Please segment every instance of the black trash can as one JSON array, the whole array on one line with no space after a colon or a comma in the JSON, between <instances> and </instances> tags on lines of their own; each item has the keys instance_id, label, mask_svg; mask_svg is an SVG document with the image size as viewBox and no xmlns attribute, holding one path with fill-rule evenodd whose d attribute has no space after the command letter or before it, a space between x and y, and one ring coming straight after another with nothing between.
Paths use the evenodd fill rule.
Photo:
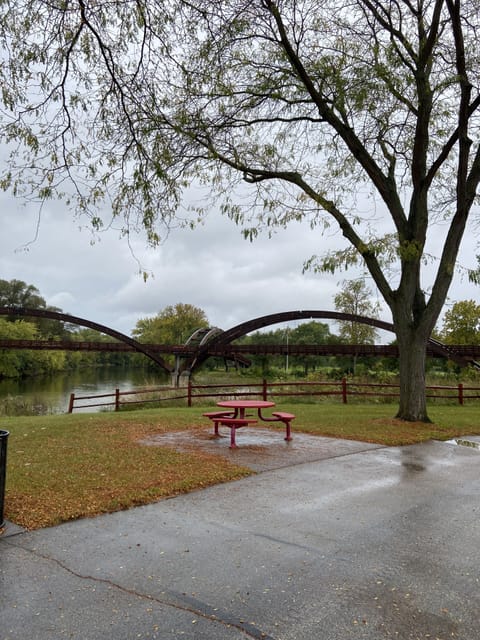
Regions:
<instances>
[{"instance_id":1,"label":"black trash can","mask_svg":"<svg viewBox=\"0 0 480 640\"><path fill-rule=\"evenodd\" d=\"M0 430L0 528L4 526L5 523L4 518L4 500L5 496L6 476L7 452L7 444L8 440L9 432L4 430Z\"/></svg>"}]
</instances>

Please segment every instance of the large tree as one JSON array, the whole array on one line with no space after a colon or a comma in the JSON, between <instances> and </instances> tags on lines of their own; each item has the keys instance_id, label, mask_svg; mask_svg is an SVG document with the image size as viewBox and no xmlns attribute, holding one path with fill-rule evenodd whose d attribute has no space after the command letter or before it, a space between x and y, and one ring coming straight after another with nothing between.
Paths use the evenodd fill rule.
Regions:
<instances>
[{"instance_id":1,"label":"large tree","mask_svg":"<svg viewBox=\"0 0 480 640\"><path fill-rule=\"evenodd\" d=\"M174 0L1 0L0 37L3 48L0 70L3 139L12 153L2 186L42 199L63 194L75 212L89 214L97 227L106 208L125 221L125 234L137 226L145 228L153 245L176 215L183 190L193 183L206 183L225 211L252 236L262 229L305 218L320 232L325 226L338 228L342 235L336 252L306 261L314 269L327 270L358 261L368 270L391 312L398 342L401 393L398 417L409 420L428 420L424 387L426 344L445 301L480 178L479 123L479 56L480 2L476 0ZM431 281L424 274L431 232L441 239ZM241 180L247 185L238 200L235 192Z\"/></svg>"}]
</instances>

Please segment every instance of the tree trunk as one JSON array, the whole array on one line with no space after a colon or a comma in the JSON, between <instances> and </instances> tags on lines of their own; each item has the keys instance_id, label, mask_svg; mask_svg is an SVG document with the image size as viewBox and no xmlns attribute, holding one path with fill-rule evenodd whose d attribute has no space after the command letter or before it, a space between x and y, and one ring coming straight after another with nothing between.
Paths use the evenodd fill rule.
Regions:
<instances>
[{"instance_id":1,"label":"tree trunk","mask_svg":"<svg viewBox=\"0 0 480 640\"><path fill-rule=\"evenodd\" d=\"M427 412L426 403L426 391L425 370L427 337L415 335L414 331L401 332L397 330L397 336L399 352L400 396L399 410L396 417L403 420L412 421L430 422Z\"/></svg>"}]
</instances>

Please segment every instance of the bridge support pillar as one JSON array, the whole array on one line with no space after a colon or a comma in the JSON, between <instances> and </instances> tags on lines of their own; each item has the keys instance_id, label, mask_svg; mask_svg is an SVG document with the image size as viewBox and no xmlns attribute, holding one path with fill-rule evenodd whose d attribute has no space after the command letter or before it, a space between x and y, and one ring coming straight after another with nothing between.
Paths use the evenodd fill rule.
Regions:
<instances>
[{"instance_id":1,"label":"bridge support pillar","mask_svg":"<svg viewBox=\"0 0 480 640\"><path fill-rule=\"evenodd\" d=\"M191 371L183 371L179 373L175 371L171 373L171 386L178 388L183 387L187 387L189 383L190 379Z\"/></svg>"},{"instance_id":2,"label":"bridge support pillar","mask_svg":"<svg viewBox=\"0 0 480 640\"><path fill-rule=\"evenodd\" d=\"M174 387L187 387L189 383L191 374L191 369L182 370L181 365L182 359L178 356L176 356L175 361L175 368L171 374L171 385Z\"/></svg>"}]
</instances>

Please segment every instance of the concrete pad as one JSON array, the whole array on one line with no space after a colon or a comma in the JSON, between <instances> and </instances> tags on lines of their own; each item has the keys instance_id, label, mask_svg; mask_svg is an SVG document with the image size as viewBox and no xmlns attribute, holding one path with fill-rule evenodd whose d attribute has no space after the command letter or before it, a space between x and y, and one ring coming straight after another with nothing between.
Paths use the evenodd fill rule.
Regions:
<instances>
[{"instance_id":1,"label":"concrete pad","mask_svg":"<svg viewBox=\"0 0 480 640\"><path fill-rule=\"evenodd\" d=\"M214 436L212 428L207 427L154 435L141 441L144 445L155 446L168 446L177 450L190 452L198 450L223 457L233 463L259 471L263 471L347 455L358 452L381 448L381 446L376 444L317 436L294 432L291 441L285 442L285 429L267 429L254 426L239 429L236 436L237 448L229 449L230 441L229 429L220 429L220 437Z\"/></svg>"},{"instance_id":2,"label":"concrete pad","mask_svg":"<svg viewBox=\"0 0 480 640\"><path fill-rule=\"evenodd\" d=\"M480 603L480 568L478 558L480 543L480 456L474 449L435 442L405 447L372 449L270 471L136 509L0 539L0 636L2 640L74 638L79 640L153 638L308 640L400 639L477 640Z\"/></svg>"}]
</instances>

